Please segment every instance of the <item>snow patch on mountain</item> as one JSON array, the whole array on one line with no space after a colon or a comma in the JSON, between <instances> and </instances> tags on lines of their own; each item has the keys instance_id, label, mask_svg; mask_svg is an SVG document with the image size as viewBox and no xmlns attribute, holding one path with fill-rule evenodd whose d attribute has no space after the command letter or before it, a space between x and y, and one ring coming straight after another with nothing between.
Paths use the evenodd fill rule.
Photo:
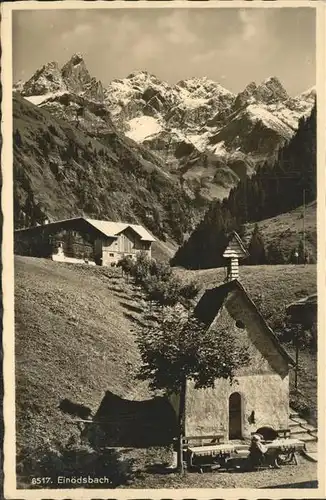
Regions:
<instances>
[{"instance_id":1,"label":"snow patch on mountain","mask_svg":"<svg viewBox=\"0 0 326 500\"><path fill-rule=\"evenodd\" d=\"M207 148L209 141L210 134L207 131L203 132L199 131L198 133L191 133L187 134L187 137L190 142L201 152L205 151Z\"/></svg>"},{"instance_id":2,"label":"snow patch on mountain","mask_svg":"<svg viewBox=\"0 0 326 500\"><path fill-rule=\"evenodd\" d=\"M282 121L287 125L294 131L298 128L299 121L302 116L307 116L311 111L312 105L305 103L296 103L294 106L289 103L288 105L281 104L277 104L269 105L267 109L271 113L276 117Z\"/></svg>"},{"instance_id":3,"label":"snow patch on mountain","mask_svg":"<svg viewBox=\"0 0 326 500\"><path fill-rule=\"evenodd\" d=\"M125 132L126 136L138 142L142 142L149 137L162 131L162 127L158 121L158 120L152 117L143 115L145 116L134 118L127 122L127 126L130 129Z\"/></svg>"},{"instance_id":4,"label":"snow patch on mountain","mask_svg":"<svg viewBox=\"0 0 326 500\"><path fill-rule=\"evenodd\" d=\"M20 92L23 90L24 84L25 82L23 80L19 79L18 81L13 84L13 91Z\"/></svg>"},{"instance_id":5,"label":"snow patch on mountain","mask_svg":"<svg viewBox=\"0 0 326 500\"><path fill-rule=\"evenodd\" d=\"M225 141L221 141L215 145L214 146L212 149L212 152L219 156L220 155L224 156L227 153L225 147Z\"/></svg>"},{"instance_id":6,"label":"snow patch on mountain","mask_svg":"<svg viewBox=\"0 0 326 500\"><path fill-rule=\"evenodd\" d=\"M316 86L312 86L312 87L303 92L297 96L297 99L307 101L314 102L314 101L316 97Z\"/></svg>"},{"instance_id":7,"label":"snow patch on mountain","mask_svg":"<svg viewBox=\"0 0 326 500\"><path fill-rule=\"evenodd\" d=\"M275 111L274 112L275 116L276 116L285 123L292 129L295 130L297 129L299 120L301 116L302 115L284 106L280 107L275 106L275 109L271 108L270 109L271 112Z\"/></svg>"},{"instance_id":8,"label":"snow patch on mountain","mask_svg":"<svg viewBox=\"0 0 326 500\"><path fill-rule=\"evenodd\" d=\"M258 120L262 122L265 126L274 130L285 136L286 138L290 138L293 134L293 130L286 124L282 120L275 116L269 111L262 106L254 105L249 105L246 109L246 111L252 118L254 122Z\"/></svg>"},{"instance_id":9,"label":"snow patch on mountain","mask_svg":"<svg viewBox=\"0 0 326 500\"><path fill-rule=\"evenodd\" d=\"M35 105L39 105L43 103L49 99L57 97L67 92L61 91L59 92L55 92L49 93L42 95L29 96L25 96L25 99Z\"/></svg>"},{"instance_id":10,"label":"snow patch on mountain","mask_svg":"<svg viewBox=\"0 0 326 500\"><path fill-rule=\"evenodd\" d=\"M180 92L181 101L184 106L191 109L199 107L204 105L207 103L207 99L203 98L197 98L190 96L192 95L187 95L185 92L183 95Z\"/></svg>"},{"instance_id":11,"label":"snow patch on mountain","mask_svg":"<svg viewBox=\"0 0 326 500\"><path fill-rule=\"evenodd\" d=\"M201 78L195 77L189 79L180 81L176 84L174 88L181 95L185 96L190 95L194 98L202 98L206 100L218 95L222 95L235 98L235 96L233 93L226 89L216 82L205 77Z\"/></svg>"}]
</instances>

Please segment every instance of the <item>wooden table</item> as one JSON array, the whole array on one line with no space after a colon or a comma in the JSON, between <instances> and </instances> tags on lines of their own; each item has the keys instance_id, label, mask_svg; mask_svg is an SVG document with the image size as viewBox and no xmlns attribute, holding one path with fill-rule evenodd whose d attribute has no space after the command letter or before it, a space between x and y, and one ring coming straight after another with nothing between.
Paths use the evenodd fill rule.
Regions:
<instances>
[{"instance_id":1,"label":"wooden table","mask_svg":"<svg viewBox=\"0 0 326 500\"><path fill-rule=\"evenodd\" d=\"M274 465L278 466L284 464L293 463L297 465L296 451L297 452L305 449L305 443L297 439L285 438L280 438L270 442L264 443L268 450L267 453L274 453L277 459Z\"/></svg>"},{"instance_id":2,"label":"wooden table","mask_svg":"<svg viewBox=\"0 0 326 500\"><path fill-rule=\"evenodd\" d=\"M198 467L202 472L203 468L210 467L210 468L214 465L221 467L225 466L230 458L234 458L239 451L249 451L249 444L232 444L232 442L223 444L203 446L189 446L187 449L187 463L190 468ZM267 454L276 456L275 465L276 467L282 464L293 463L297 464L297 462L295 453L305 448L305 443L296 439L285 438L281 438L273 441L264 443L267 448Z\"/></svg>"},{"instance_id":3,"label":"wooden table","mask_svg":"<svg viewBox=\"0 0 326 500\"><path fill-rule=\"evenodd\" d=\"M188 447L187 452L187 463L190 469L198 466L202 473L202 469L206 467L210 467L215 464L219 466L225 466L228 460L231 456L231 454L236 453L236 450L249 450L248 445L243 445L228 443L224 444L203 446L193 446ZM205 457L207 460L201 460L200 457ZM196 463L197 460L200 463Z\"/></svg>"}]
</instances>

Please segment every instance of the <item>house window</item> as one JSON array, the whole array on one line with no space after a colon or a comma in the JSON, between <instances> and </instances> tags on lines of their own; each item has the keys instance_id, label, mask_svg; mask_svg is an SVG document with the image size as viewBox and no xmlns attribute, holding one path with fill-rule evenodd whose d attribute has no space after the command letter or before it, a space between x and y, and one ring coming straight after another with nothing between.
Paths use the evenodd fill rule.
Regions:
<instances>
[{"instance_id":1,"label":"house window","mask_svg":"<svg viewBox=\"0 0 326 500\"><path fill-rule=\"evenodd\" d=\"M242 330L245 329L245 325L241 320L237 320L235 324L237 328Z\"/></svg>"},{"instance_id":2,"label":"house window","mask_svg":"<svg viewBox=\"0 0 326 500\"><path fill-rule=\"evenodd\" d=\"M110 255L109 253L110 257L114 257L114 253L110 253Z\"/></svg>"}]
</instances>

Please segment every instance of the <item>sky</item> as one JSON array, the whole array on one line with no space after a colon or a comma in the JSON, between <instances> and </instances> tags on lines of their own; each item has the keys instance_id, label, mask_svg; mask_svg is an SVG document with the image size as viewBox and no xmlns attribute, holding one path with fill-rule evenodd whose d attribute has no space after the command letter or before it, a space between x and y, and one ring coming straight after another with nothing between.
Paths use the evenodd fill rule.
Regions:
<instances>
[{"instance_id":1,"label":"sky","mask_svg":"<svg viewBox=\"0 0 326 500\"><path fill-rule=\"evenodd\" d=\"M258 83L271 76L278 77L290 95L295 95L315 85L316 62L315 57L315 10L311 8L251 8L179 9L175 8L161 9L102 9L13 11L13 79L27 81L38 68L51 61L57 61L61 66L76 52L82 53L90 73L106 85L113 79L126 77L135 70L146 70L171 84L183 79L194 77L208 77L235 93L242 91L248 83L254 81Z\"/></svg>"}]
</instances>

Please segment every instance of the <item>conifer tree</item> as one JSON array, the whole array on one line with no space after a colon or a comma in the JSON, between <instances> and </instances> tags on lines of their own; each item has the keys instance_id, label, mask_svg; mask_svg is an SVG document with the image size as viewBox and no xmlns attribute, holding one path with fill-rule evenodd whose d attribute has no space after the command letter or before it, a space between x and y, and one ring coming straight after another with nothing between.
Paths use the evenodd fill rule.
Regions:
<instances>
[{"instance_id":1,"label":"conifer tree","mask_svg":"<svg viewBox=\"0 0 326 500\"><path fill-rule=\"evenodd\" d=\"M249 264L253 265L266 264L266 255L264 243L262 234L259 229L258 224L255 224L254 230L250 241L248 251L250 256L249 259Z\"/></svg>"},{"instance_id":2,"label":"conifer tree","mask_svg":"<svg viewBox=\"0 0 326 500\"><path fill-rule=\"evenodd\" d=\"M21 147L23 143L22 140L21 135L18 129L16 129L14 135L14 144L19 147Z\"/></svg>"},{"instance_id":3,"label":"conifer tree","mask_svg":"<svg viewBox=\"0 0 326 500\"><path fill-rule=\"evenodd\" d=\"M233 230L239 231L243 224L249 222L255 222L287 212L302 205L303 201L303 190L305 190L305 203L316 200L316 103L309 117L300 121L296 135L280 149L275 159L269 159L260 166L252 177L241 181L235 188L231 189L228 199L212 202L204 218L186 241L180 247L171 261L171 265L181 265L187 268L197 269L201 268L216 267L224 265L221 256L227 241L227 233ZM252 263L265 263L266 257L262 236L255 235L253 242L253 254L251 259ZM275 249L272 248L273 258L275 260Z\"/></svg>"},{"instance_id":4,"label":"conifer tree","mask_svg":"<svg viewBox=\"0 0 326 500\"><path fill-rule=\"evenodd\" d=\"M303 240L301 240L299 241L298 250L298 263L302 264L306 263L307 257L307 252L306 252L303 244Z\"/></svg>"},{"instance_id":5,"label":"conifer tree","mask_svg":"<svg viewBox=\"0 0 326 500\"><path fill-rule=\"evenodd\" d=\"M282 249L279 242L274 241L268 245L267 250L267 255L266 259L268 264L285 264L286 260L286 258Z\"/></svg>"}]
</instances>

